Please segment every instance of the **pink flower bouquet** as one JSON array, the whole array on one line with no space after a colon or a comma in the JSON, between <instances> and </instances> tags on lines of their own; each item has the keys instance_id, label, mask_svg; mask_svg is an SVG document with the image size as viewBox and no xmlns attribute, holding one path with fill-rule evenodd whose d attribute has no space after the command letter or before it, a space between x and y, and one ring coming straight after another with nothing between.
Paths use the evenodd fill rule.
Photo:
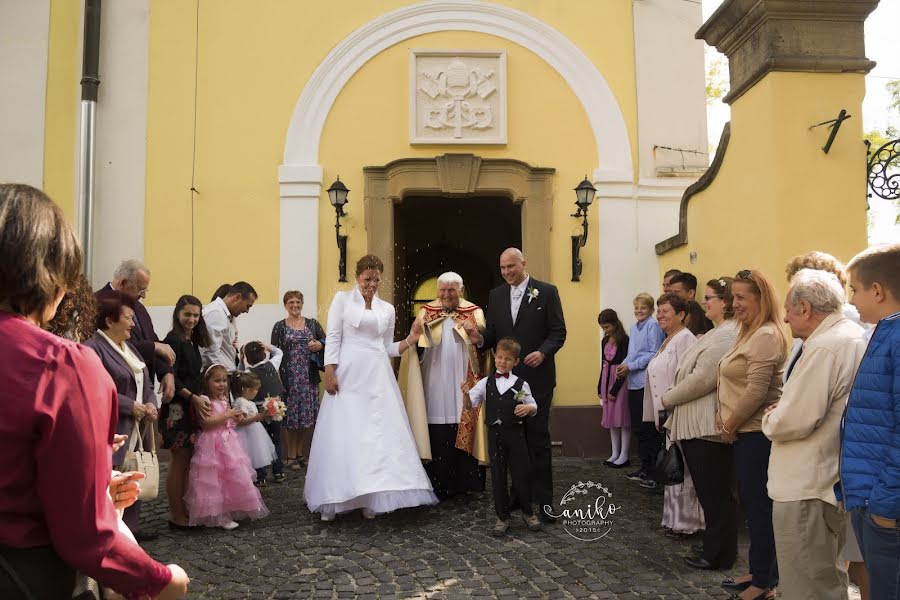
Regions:
<instances>
[{"instance_id":1,"label":"pink flower bouquet","mask_svg":"<svg viewBox=\"0 0 900 600\"><path fill-rule=\"evenodd\" d=\"M267 397L263 403L263 407L267 416L273 421L282 421L286 414L286 405L277 397Z\"/></svg>"}]
</instances>

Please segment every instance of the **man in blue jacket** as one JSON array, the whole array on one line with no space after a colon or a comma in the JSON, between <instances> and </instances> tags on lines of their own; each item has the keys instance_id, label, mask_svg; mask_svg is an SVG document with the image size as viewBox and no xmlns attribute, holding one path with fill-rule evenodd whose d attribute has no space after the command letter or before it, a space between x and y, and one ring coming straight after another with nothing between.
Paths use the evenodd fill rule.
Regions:
<instances>
[{"instance_id":1,"label":"man in blue jacket","mask_svg":"<svg viewBox=\"0 0 900 600\"><path fill-rule=\"evenodd\" d=\"M872 247L854 257L848 265L852 300L864 322L876 324L849 397L842 432L840 478L835 493L851 514L851 519L871 581L871 597L880 600L897 600L900 596L900 530L897 525L900 514L900 244Z\"/></svg>"}]
</instances>

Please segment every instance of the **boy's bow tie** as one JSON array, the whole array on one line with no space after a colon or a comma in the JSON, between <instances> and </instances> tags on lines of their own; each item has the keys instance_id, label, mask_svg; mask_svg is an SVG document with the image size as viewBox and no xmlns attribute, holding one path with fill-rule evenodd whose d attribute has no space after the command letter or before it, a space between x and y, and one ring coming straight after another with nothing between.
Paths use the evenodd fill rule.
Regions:
<instances>
[{"instance_id":1,"label":"boy's bow tie","mask_svg":"<svg viewBox=\"0 0 900 600\"><path fill-rule=\"evenodd\" d=\"M498 379L501 378L509 378L509 372L505 373L495 372L494 376Z\"/></svg>"}]
</instances>

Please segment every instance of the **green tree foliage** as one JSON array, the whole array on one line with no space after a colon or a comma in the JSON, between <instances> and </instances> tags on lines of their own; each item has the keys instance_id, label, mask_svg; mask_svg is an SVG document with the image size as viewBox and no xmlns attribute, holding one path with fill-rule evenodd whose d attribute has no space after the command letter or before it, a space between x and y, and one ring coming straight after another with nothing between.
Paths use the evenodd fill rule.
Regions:
<instances>
[{"instance_id":1,"label":"green tree foliage","mask_svg":"<svg viewBox=\"0 0 900 600\"><path fill-rule=\"evenodd\" d=\"M727 71L727 65L722 57L717 57L709 61L706 76L706 96L707 104L711 104L716 101L721 99L728 92Z\"/></svg>"}]
</instances>

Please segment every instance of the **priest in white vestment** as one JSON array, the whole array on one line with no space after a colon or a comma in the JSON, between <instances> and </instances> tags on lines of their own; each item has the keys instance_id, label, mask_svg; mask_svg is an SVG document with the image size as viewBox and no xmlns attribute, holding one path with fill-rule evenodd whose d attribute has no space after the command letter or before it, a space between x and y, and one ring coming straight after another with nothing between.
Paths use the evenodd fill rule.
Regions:
<instances>
[{"instance_id":1,"label":"priest in white vestment","mask_svg":"<svg viewBox=\"0 0 900 600\"><path fill-rule=\"evenodd\" d=\"M483 313L480 307L463 299L463 279L455 272L447 272L438 277L438 299L424 306L416 316L424 324L424 333L419 340L418 349L419 364L407 366L413 377L407 377L407 402L411 423L416 420L413 404L424 405L424 415L420 415L417 440L420 446L425 446L422 416L427 423L427 447L420 447L420 456L427 460L426 469L435 492L439 498L447 498L462 493L484 490L485 468L479 465L479 457L486 459L482 441L478 437L477 427L480 421L480 412L469 409L468 415L463 415L463 397L460 386L463 381L475 382L483 376L483 361L478 349L470 342L466 329L477 328L483 330L485 325ZM459 433L461 417L464 431ZM410 360L414 360L416 355L410 354Z\"/></svg>"}]
</instances>

